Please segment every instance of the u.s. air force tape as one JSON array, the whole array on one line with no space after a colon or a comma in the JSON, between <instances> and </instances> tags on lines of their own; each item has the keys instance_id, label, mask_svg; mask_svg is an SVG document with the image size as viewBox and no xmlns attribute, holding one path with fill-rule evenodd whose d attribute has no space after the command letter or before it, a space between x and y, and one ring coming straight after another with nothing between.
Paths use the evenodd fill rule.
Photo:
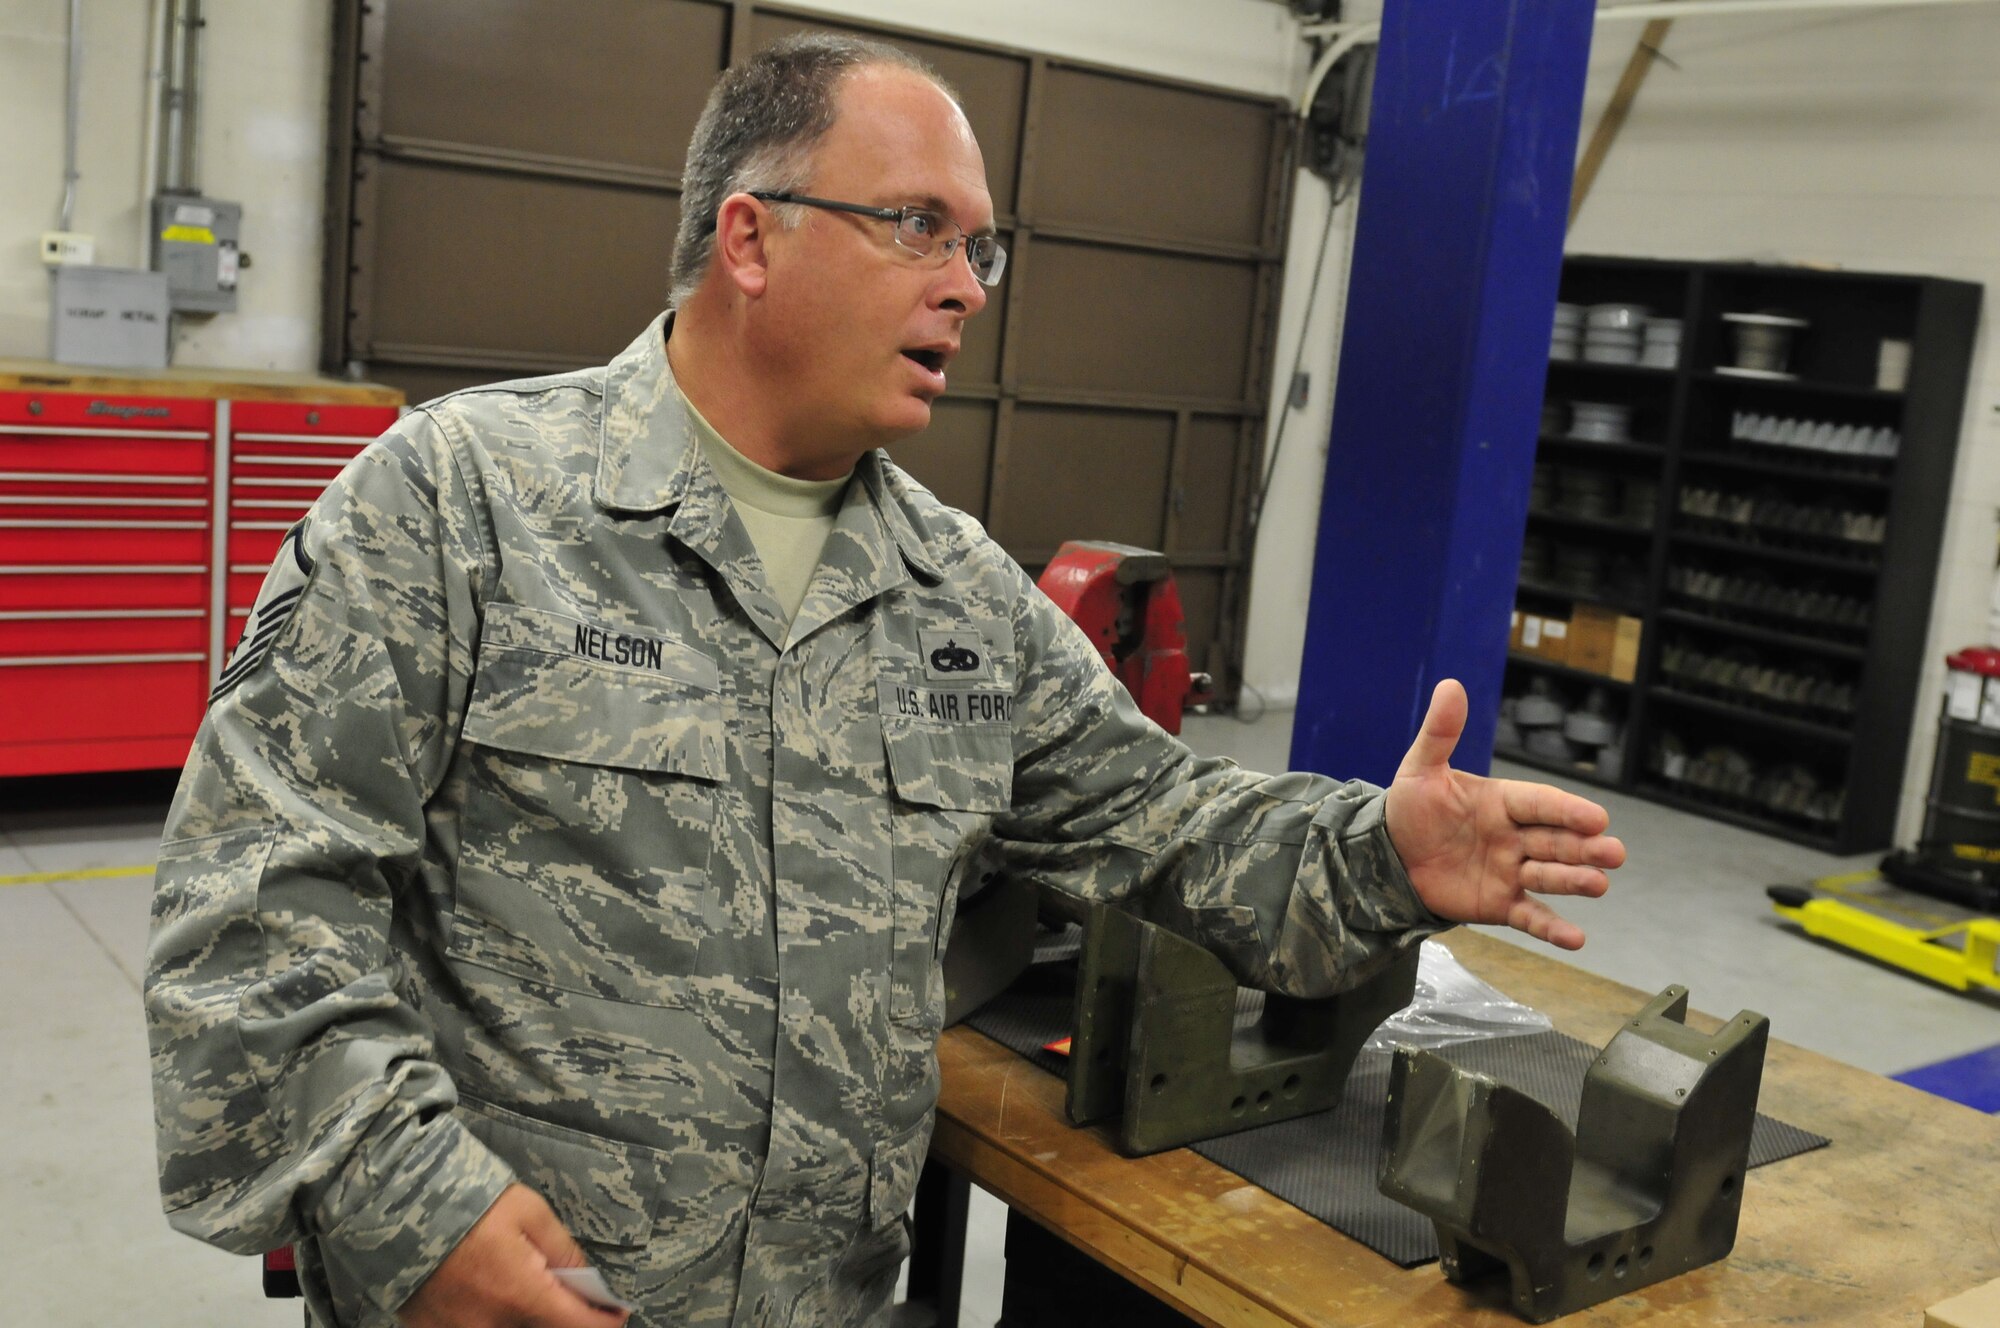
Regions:
<instances>
[{"instance_id":1,"label":"u.s. air force tape","mask_svg":"<svg viewBox=\"0 0 2000 1328\"><path fill-rule=\"evenodd\" d=\"M996 688L964 689L942 689L884 679L877 682L881 714L951 725L1012 725L1014 717L1014 696L1009 692Z\"/></svg>"},{"instance_id":2,"label":"u.s. air force tape","mask_svg":"<svg viewBox=\"0 0 2000 1328\"><path fill-rule=\"evenodd\" d=\"M316 562L306 550L307 517L301 519L284 538L244 626L241 637L209 696L210 705L251 674L268 654L274 640L295 613L315 571Z\"/></svg>"}]
</instances>

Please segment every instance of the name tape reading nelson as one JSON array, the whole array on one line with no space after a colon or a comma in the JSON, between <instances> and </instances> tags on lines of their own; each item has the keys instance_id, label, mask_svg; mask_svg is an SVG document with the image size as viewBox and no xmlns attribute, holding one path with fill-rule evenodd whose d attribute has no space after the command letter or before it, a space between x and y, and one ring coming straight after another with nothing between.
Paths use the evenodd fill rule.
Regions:
<instances>
[{"instance_id":1,"label":"name tape reading nelson","mask_svg":"<svg viewBox=\"0 0 2000 1328\"><path fill-rule=\"evenodd\" d=\"M659 671L663 670L664 644L660 639L632 636L578 623L574 629L572 651L577 655L631 667Z\"/></svg>"}]
</instances>

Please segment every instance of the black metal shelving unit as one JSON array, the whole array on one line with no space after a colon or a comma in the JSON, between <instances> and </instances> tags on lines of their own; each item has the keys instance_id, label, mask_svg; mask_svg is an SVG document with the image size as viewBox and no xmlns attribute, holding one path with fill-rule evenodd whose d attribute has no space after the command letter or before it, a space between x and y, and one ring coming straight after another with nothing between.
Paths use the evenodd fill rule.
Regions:
<instances>
[{"instance_id":1,"label":"black metal shelving unit","mask_svg":"<svg viewBox=\"0 0 2000 1328\"><path fill-rule=\"evenodd\" d=\"M1754 265L1573 256L1565 261L1561 298L1573 303L1633 302L1683 322L1680 361L1674 369L1552 361L1546 389L1551 401L1617 402L1632 407L1631 442L1599 443L1545 435L1537 462L1658 488L1652 520L1570 514L1546 506L1530 512L1528 538L1593 548L1628 572L1617 588L1524 580L1518 590L1522 610L1554 615L1563 604L1594 603L1644 620L1637 675L1628 685L1526 654L1509 654L1505 693L1518 696L1535 680L1575 702L1597 687L1624 722L1623 764L1609 773L1502 747L1495 755L1836 853L1884 849L1892 843L1964 407L1981 287L1937 278ZM1727 312L1782 312L1810 322L1793 345L1789 380L1734 375ZM1739 418L1755 416L1852 431L1894 430L1901 442L1893 458L1740 437ZM1900 391L1877 386L1877 354L1889 338L1909 342L1909 370ZM1842 534L1841 520L1873 519L1882 538ZM1737 514L1723 519L1699 509L1718 496ZM1810 527L1785 523L1804 511Z\"/></svg>"}]
</instances>

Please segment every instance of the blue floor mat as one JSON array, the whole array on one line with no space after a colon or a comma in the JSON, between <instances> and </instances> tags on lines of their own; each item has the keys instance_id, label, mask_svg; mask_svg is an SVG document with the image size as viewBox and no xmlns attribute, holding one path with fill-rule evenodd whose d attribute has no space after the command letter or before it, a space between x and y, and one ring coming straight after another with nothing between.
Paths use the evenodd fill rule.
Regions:
<instances>
[{"instance_id":1,"label":"blue floor mat","mask_svg":"<svg viewBox=\"0 0 2000 1328\"><path fill-rule=\"evenodd\" d=\"M1917 1068L1892 1076L1898 1081L1987 1113L2000 1113L2000 1044L1982 1050Z\"/></svg>"}]
</instances>

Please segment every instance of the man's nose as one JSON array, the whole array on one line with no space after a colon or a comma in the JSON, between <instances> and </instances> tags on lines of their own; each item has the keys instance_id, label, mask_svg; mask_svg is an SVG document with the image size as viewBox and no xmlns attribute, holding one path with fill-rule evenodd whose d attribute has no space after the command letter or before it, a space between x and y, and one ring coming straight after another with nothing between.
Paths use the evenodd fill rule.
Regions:
<instances>
[{"instance_id":1,"label":"man's nose","mask_svg":"<svg viewBox=\"0 0 2000 1328\"><path fill-rule=\"evenodd\" d=\"M987 303L987 289L974 275L971 265L968 244L959 243L947 259L935 289L937 307L958 310L968 318L981 311Z\"/></svg>"}]
</instances>

